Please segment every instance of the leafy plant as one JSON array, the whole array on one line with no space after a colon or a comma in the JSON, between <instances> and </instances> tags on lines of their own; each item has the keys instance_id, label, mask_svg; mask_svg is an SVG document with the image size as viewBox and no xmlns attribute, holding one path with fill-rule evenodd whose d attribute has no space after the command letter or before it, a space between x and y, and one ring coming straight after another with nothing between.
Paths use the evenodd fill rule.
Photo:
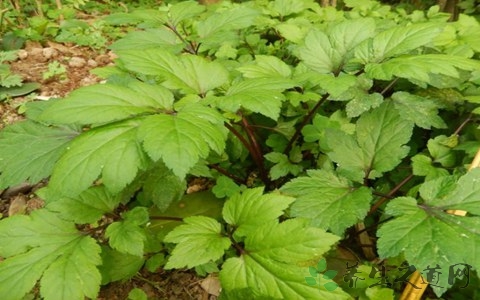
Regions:
<instances>
[{"instance_id":1,"label":"leafy plant","mask_svg":"<svg viewBox=\"0 0 480 300\"><path fill-rule=\"evenodd\" d=\"M376 257L369 245L357 244L355 237L366 234L381 259L397 264L405 259L420 272L432 265L466 264L477 270L480 264L476 250L480 239L478 231L478 171L465 172L478 148L479 74L478 48L469 26L480 26L475 19L462 15L457 23L447 23L449 16L432 7L428 12L406 13L372 1L344 1L349 10L337 11L331 7L322 8L314 1L276 1L267 2L221 3L208 8L190 0L153 9L111 15L104 21L109 24L135 24L143 30L131 32L110 47L120 56L115 66L94 71L108 83L79 88L64 99L27 104L26 119L0 131L0 188L50 178L46 187L36 193L46 201L46 206L28 216L13 216L0 222L0 278L17 278L0 282L0 296L19 300L39 281L44 299L73 299L94 298L101 284L132 277L145 263L147 270L183 268L194 268L201 273L221 267L222 299L276 298L341 299L360 295L369 299L392 298L393 291L400 292L407 279L391 282L388 288L358 287L363 291L355 292L330 272L314 277L328 268L322 262L336 257L330 250L339 240L358 252L362 264ZM189 179L204 176L216 183L211 192L183 196ZM444 294L454 281L443 278L433 290L438 295ZM468 210L467 216L450 215L451 210ZM29 265L35 265L35 272L26 272Z\"/></svg>"},{"instance_id":2,"label":"leafy plant","mask_svg":"<svg viewBox=\"0 0 480 300\"><path fill-rule=\"evenodd\" d=\"M12 97L20 96L28 94L35 90L39 88L39 84L35 83L23 83L23 79L17 74L12 73L10 66L6 62L15 60L17 58L16 51L0 51L0 100L3 100Z\"/></svg>"},{"instance_id":3,"label":"leafy plant","mask_svg":"<svg viewBox=\"0 0 480 300\"><path fill-rule=\"evenodd\" d=\"M57 77L61 80L65 80L66 78L66 70L65 66L60 64L57 60L48 64L48 69L42 74L42 78L45 80L51 79Z\"/></svg>"}]
</instances>

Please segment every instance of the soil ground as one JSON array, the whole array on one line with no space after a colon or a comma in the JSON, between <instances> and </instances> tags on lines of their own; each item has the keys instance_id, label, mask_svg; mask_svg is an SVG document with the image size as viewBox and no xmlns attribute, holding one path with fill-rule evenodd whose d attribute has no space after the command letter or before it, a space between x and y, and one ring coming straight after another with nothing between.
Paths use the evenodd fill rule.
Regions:
<instances>
[{"instance_id":1,"label":"soil ground","mask_svg":"<svg viewBox=\"0 0 480 300\"><path fill-rule=\"evenodd\" d=\"M97 51L84 47L49 42L44 45L37 43L27 43L25 48L19 52L19 59L11 63L11 68L14 73L22 76L25 82L37 82L42 85L35 93L25 97L19 97L0 103L0 128L24 118L18 111L22 104L28 101L47 101L51 98L63 97L79 87L98 83L101 79L90 73L91 69L112 64L115 56L111 51ZM111 283L102 287L98 299L107 300L119 300L128 299L129 292L134 288L140 288L146 293L149 299L185 299L212 300L218 298L208 292L209 286L218 284L218 280L207 279L196 276L194 272L177 270L169 272L162 270L152 273L142 269L135 277L127 281ZM43 202L32 194L36 187L26 185L5 191L0 191L0 212L4 217L16 213L28 212L42 206ZM49 64L56 61L65 67L65 73L44 80L44 75L48 70ZM190 187L195 189L195 185Z\"/></svg>"}]
</instances>

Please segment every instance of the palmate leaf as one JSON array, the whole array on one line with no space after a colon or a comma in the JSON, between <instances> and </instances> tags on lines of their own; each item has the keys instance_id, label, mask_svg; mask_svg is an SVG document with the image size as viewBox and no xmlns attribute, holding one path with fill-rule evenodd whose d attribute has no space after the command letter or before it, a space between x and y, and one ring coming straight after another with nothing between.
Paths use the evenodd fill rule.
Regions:
<instances>
[{"instance_id":1,"label":"palmate leaf","mask_svg":"<svg viewBox=\"0 0 480 300\"><path fill-rule=\"evenodd\" d=\"M131 50L117 51L125 67L131 71L149 75L159 76L164 80L163 85L169 88L182 90L184 93L203 94L226 83L228 79L228 71L220 64L216 62L210 62L205 59L195 55L189 55L177 56L165 50L156 48L158 49L147 49L143 51Z\"/></svg>"},{"instance_id":2,"label":"palmate leaf","mask_svg":"<svg viewBox=\"0 0 480 300\"><path fill-rule=\"evenodd\" d=\"M75 224L61 219L58 214L43 209L32 212L30 216L18 215L0 221L0 256L7 258L0 263L0 299L23 299L23 296L33 288L36 282L40 279L40 295L47 300L65 299L82 300L86 297L96 298L100 285L101 277L97 267L101 263L100 254L100 248L95 240L77 231Z\"/></svg>"},{"instance_id":3,"label":"palmate leaf","mask_svg":"<svg viewBox=\"0 0 480 300\"><path fill-rule=\"evenodd\" d=\"M331 172L323 170L308 170L308 177L299 177L290 181L281 188L281 192L297 198L291 209L291 215L294 217L301 217L310 219L313 225L326 229L330 229L334 234L343 235L345 229L363 219L368 211L372 197L370 190L364 187L355 189L347 179L337 176Z\"/></svg>"},{"instance_id":4,"label":"palmate leaf","mask_svg":"<svg viewBox=\"0 0 480 300\"><path fill-rule=\"evenodd\" d=\"M329 30L325 32L315 29L306 35L304 45L298 49L298 57L311 69L320 73L325 73L338 72L351 55L353 50L358 44L374 35L375 23L373 19L366 18L362 19L347 20L335 25Z\"/></svg>"},{"instance_id":5,"label":"palmate leaf","mask_svg":"<svg viewBox=\"0 0 480 300\"><path fill-rule=\"evenodd\" d=\"M480 267L480 256L478 252L480 245L480 217L462 217L449 214L436 207L420 206L414 198L397 198L389 203L386 212L391 215L396 215L395 219L383 225L377 233L379 239L377 244L380 258L395 256L403 252L406 259L420 271L424 271L428 267L433 267L437 264L441 267L445 276L441 276L433 288L439 297L449 287L447 270L451 266L464 263L468 264L477 269Z\"/></svg>"},{"instance_id":6,"label":"palmate leaf","mask_svg":"<svg viewBox=\"0 0 480 300\"><path fill-rule=\"evenodd\" d=\"M184 108L174 115L158 115L147 117L143 122L139 129L139 137L143 142L144 149L154 161L162 159L167 167L171 169L179 178L183 179L190 169L195 166L201 158L206 158L212 149L219 154L224 150L227 133L226 129L223 125L224 119L217 111L208 107L199 104L195 104Z\"/></svg>"},{"instance_id":7,"label":"palmate leaf","mask_svg":"<svg viewBox=\"0 0 480 300\"><path fill-rule=\"evenodd\" d=\"M412 121L418 126L425 129L430 129L431 127L440 128L446 128L446 124L438 115L438 105L433 100L423 97L414 95L407 92L396 92L391 96L396 108L400 113L401 116L406 119Z\"/></svg>"},{"instance_id":8,"label":"palmate leaf","mask_svg":"<svg viewBox=\"0 0 480 300\"><path fill-rule=\"evenodd\" d=\"M222 109L232 112L236 112L239 108L244 108L253 112L256 112L266 116L274 120L277 120L280 113L280 109L285 97L282 93L285 89L291 88L296 85L290 80L281 78L257 78L255 79L247 79L238 83L233 85L227 92L225 96L217 98L217 106Z\"/></svg>"},{"instance_id":9,"label":"palmate leaf","mask_svg":"<svg viewBox=\"0 0 480 300\"><path fill-rule=\"evenodd\" d=\"M0 132L0 189L27 181L31 183L35 183L50 175L55 163L65 150L73 138L80 133L69 127L50 127L31 121L23 121L7 127Z\"/></svg>"},{"instance_id":10,"label":"palmate leaf","mask_svg":"<svg viewBox=\"0 0 480 300\"><path fill-rule=\"evenodd\" d=\"M255 295L260 295L278 299L350 299L350 296L339 289L331 292L326 290L323 285L317 286L309 286L305 281L305 276L308 272L306 267L299 267L303 263L312 259L318 258L330 248L339 238L318 228L308 227L306 220L292 219L279 224L273 221L258 227L245 239L245 250L241 257L230 258L225 262L220 273L220 277L223 287L227 293L232 290L247 288Z\"/></svg>"},{"instance_id":11,"label":"palmate leaf","mask_svg":"<svg viewBox=\"0 0 480 300\"><path fill-rule=\"evenodd\" d=\"M370 63L381 62L387 58L396 56L407 53L431 42L441 31L441 25L437 23L421 23L408 26L397 26L380 33L371 39L366 40L360 44L355 49L355 57L360 59L365 64Z\"/></svg>"},{"instance_id":12,"label":"palmate leaf","mask_svg":"<svg viewBox=\"0 0 480 300\"><path fill-rule=\"evenodd\" d=\"M225 204L222 212L224 219L227 223L236 227L236 234L243 235L253 230L262 224L271 222L281 216L283 212L294 200L294 198L277 194L267 194L263 195L263 188L256 188L254 189L249 189L240 194L239 193L231 197Z\"/></svg>"},{"instance_id":13,"label":"palmate leaf","mask_svg":"<svg viewBox=\"0 0 480 300\"><path fill-rule=\"evenodd\" d=\"M402 118L390 102L384 102L382 105L368 113L363 114L357 122L355 136L348 135L339 130L332 129L326 131L326 135L328 146L332 151L328 153L329 157L338 164L339 170L343 175L352 180L361 182L364 176L371 178L377 178L383 173L391 170L400 163L402 159L408 154L409 148L405 145L410 139L413 127L413 123Z\"/></svg>"},{"instance_id":14,"label":"palmate leaf","mask_svg":"<svg viewBox=\"0 0 480 300\"><path fill-rule=\"evenodd\" d=\"M144 207L137 207L121 215L123 220L118 222L114 222L108 226L105 232L105 236L109 239L109 245L114 249L120 252L137 256L142 257L144 253L144 244L147 238L143 227L149 220L149 215L147 209Z\"/></svg>"},{"instance_id":15,"label":"palmate leaf","mask_svg":"<svg viewBox=\"0 0 480 300\"><path fill-rule=\"evenodd\" d=\"M78 195L73 197L63 196L51 202L48 196L45 200L47 203L46 207L51 211L61 213L63 219L70 220L78 224L82 224L93 223L101 219L102 216L106 213L112 212L117 205L121 202L121 198L117 195L111 195L104 186L96 186L88 189Z\"/></svg>"},{"instance_id":16,"label":"palmate leaf","mask_svg":"<svg viewBox=\"0 0 480 300\"><path fill-rule=\"evenodd\" d=\"M184 219L185 225L178 226L165 237L164 242L177 243L176 248L172 251L171 256L165 266L166 269L187 267L190 268L212 261L218 260L231 245L229 238L221 234L221 224L214 219L203 216L193 216Z\"/></svg>"},{"instance_id":17,"label":"palmate leaf","mask_svg":"<svg viewBox=\"0 0 480 300\"><path fill-rule=\"evenodd\" d=\"M302 166L298 164L292 163L288 156L282 153L272 152L264 155L264 157L271 162L275 164L269 171L270 176L273 181L284 176L291 174L296 176L303 170Z\"/></svg>"},{"instance_id":18,"label":"palmate leaf","mask_svg":"<svg viewBox=\"0 0 480 300\"><path fill-rule=\"evenodd\" d=\"M137 140L137 128L140 123L140 119L115 123L91 129L77 137L69 146L68 150L59 160L55 166L49 185L49 196L56 199L62 196L76 196L89 187L100 175L105 186L110 192L115 193L120 191L135 178L138 170L144 168L148 159L142 150L140 144Z\"/></svg>"},{"instance_id":19,"label":"palmate leaf","mask_svg":"<svg viewBox=\"0 0 480 300\"><path fill-rule=\"evenodd\" d=\"M173 94L167 89L158 85L152 85L138 81L132 81L127 86L123 86L111 84L101 84L84 87L72 92L67 98L47 107L40 117L43 121L64 124L70 124L74 123L83 124L89 124L107 122L111 122L116 120L130 118L136 115L148 113L154 113L160 110L166 110L171 109L174 101Z\"/></svg>"},{"instance_id":20,"label":"palmate leaf","mask_svg":"<svg viewBox=\"0 0 480 300\"><path fill-rule=\"evenodd\" d=\"M474 169L458 180L453 176L447 176L425 182L420 189L420 195L423 200L423 204L418 204L416 199L408 197L398 198L389 203L386 209L388 214L395 216L394 220L388 222L376 233L380 237L378 241L379 253L382 257L391 257L403 252L410 264L414 264L419 270L425 269L428 265L437 264L444 269L456 264L467 263L477 270L480 266L480 255L478 251L480 247L480 190L478 183L480 176L480 169ZM439 297L448 287L447 273L437 285L445 288L433 288ZM471 215L466 217L453 215L445 211L455 209L468 211Z\"/></svg>"}]
</instances>

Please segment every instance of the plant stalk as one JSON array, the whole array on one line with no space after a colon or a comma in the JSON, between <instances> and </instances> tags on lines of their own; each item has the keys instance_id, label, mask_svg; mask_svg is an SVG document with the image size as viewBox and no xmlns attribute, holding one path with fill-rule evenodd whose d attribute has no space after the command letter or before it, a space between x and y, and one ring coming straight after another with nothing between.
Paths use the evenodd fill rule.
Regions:
<instances>
[{"instance_id":1,"label":"plant stalk","mask_svg":"<svg viewBox=\"0 0 480 300\"><path fill-rule=\"evenodd\" d=\"M288 155L291 150L293 146L293 145L300 135L302 130L313 118L315 114L320 107L327 99L330 95L331 94L325 93L321 98L304 119L300 125L296 130L294 134L290 140L289 141L284 151L284 154Z\"/></svg>"}]
</instances>

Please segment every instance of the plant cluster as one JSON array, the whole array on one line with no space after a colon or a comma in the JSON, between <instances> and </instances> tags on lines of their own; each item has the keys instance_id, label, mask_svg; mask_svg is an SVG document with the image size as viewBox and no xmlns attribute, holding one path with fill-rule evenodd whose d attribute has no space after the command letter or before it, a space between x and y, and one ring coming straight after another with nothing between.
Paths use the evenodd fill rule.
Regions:
<instances>
[{"instance_id":1,"label":"plant cluster","mask_svg":"<svg viewBox=\"0 0 480 300\"><path fill-rule=\"evenodd\" d=\"M5 50L11 50L21 48L25 40L42 41L54 39L58 42L64 42L73 43L77 45L88 46L97 49L104 49L110 41L124 35L124 29L106 25L98 15L109 13L108 9L114 8L128 11L130 7L133 8L134 4L127 2L128 6L122 3L123 6L114 5L109 1L98 3L97 1L79 0L55 1L55 4L49 1L38 0L34 1L14 0L0 3L0 36L4 40L3 45ZM81 16L84 12L88 12L91 19L83 20Z\"/></svg>"},{"instance_id":2,"label":"plant cluster","mask_svg":"<svg viewBox=\"0 0 480 300\"><path fill-rule=\"evenodd\" d=\"M33 91L39 88L39 83L23 83L23 79L18 74L14 74L11 70L10 65L8 65L8 61L13 61L17 59L16 51L0 51L0 101L6 99L10 97L20 96L31 93Z\"/></svg>"},{"instance_id":3,"label":"plant cluster","mask_svg":"<svg viewBox=\"0 0 480 300\"><path fill-rule=\"evenodd\" d=\"M450 16L433 7L426 12L407 13L369 0L344 0L345 10L319 6L314 0L262 0L239 3L226 2L207 7L192 1L110 15L104 21L110 24L130 24L139 28L110 46L119 57L115 65L95 70L107 83L80 88L64 99L27 103L26 119L0 131L0 188L49 178L48 185L36 192L47 204L29 215L16 215L0 221L0 298L20 299L39 282L41 296L48 300L95 298L101 285L131 277L144 266L147 270L194 268L199 274L218 273L222 287L221 299L392 299L403 287L405 280L395 284L350 286L325 266L325 257L335 257L333 249L347 246L357 253L362 274L375 257L397 265L404 261L421 271L436 263L445 268L454 264L468 264L472 270L480 268L480 199L479 170L466 171L480 145L477 127L480 97L479 23L472 17L462 14L457 22L447 22ZM190 178L205 177L215 183L213 190L184 196ZM432 289L438 296L446 292L454 283L443 275ZM449 214L450 210L467 210L467 216Z\"/></svg>"}]
</instances>

